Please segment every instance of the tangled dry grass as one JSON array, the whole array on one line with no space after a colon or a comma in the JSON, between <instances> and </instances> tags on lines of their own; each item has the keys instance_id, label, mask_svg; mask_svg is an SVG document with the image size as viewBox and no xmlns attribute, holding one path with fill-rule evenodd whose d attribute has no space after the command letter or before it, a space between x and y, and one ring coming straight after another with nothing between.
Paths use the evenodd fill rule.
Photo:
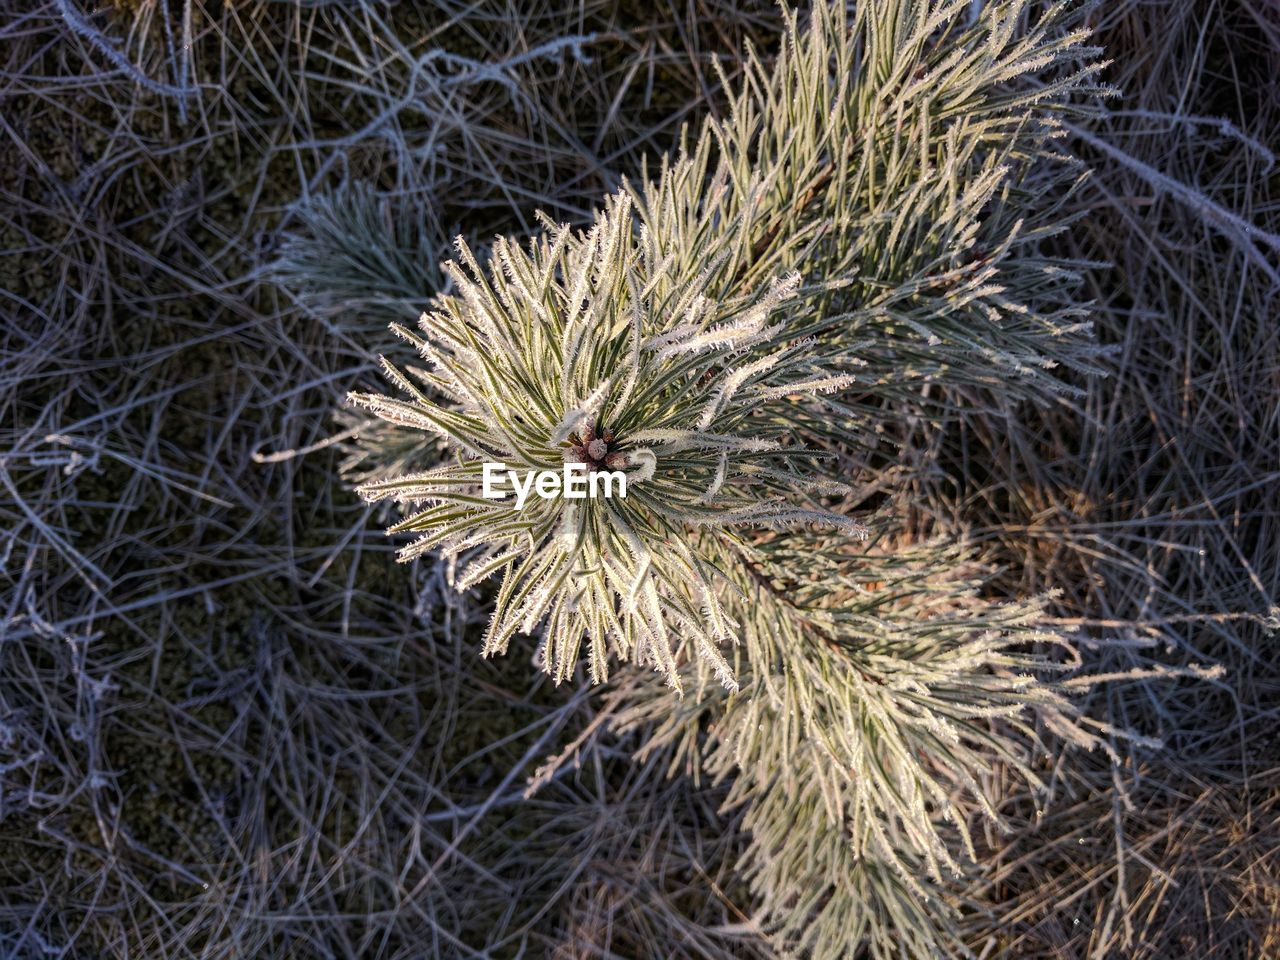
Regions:
<instances>
[{"instance_id":1,"label":"tangled dry grass","mask_svg":"<svg viewBox=\"0 0 1280 960\"><path fill-rule=\"evenodd\" d=\"M716 105L715 61L731 72L744 38L769 48L778 11L755 0L401 5L131 0L93 9L74 0L20 0L0 27L0 603L0 955L86 957L773 956L732 867L741 835L718 786L667 776L662 754L637 762L590 690L552 689L516 658L488 664L473 654L486 611L445 591L442 570L396 568L372 509L335 481L346 424L330 417L335 398L368 379L385 323L435 288L434 262L452 235L527 230L535 209L580 219L621 175L675 143L681 123ZM1055 408L992 410L907 437L918 525L967 537L1008 571L1010 593L1060 589L1059 618L1134 642L1101 668L1140 674L1090 704L1096 713L1164 739L1162 751L1125 746L1123 777L1107 763L1062 765L1049 814L1009 836L988 836L982 880L967 891L969 944L980 957L1263 958L1280 955L1280 685L1273 648L1280 589L1280 172L1280 15L1263 1L1192 3L1112 4L1094 16L1122 95L1107 123L1077 131L1071 145L1096 171L1078 198L1090 214L1063 244L1070 255L1110 264L1091 271L1100 337L1115 347L1112 375ZM322 261L355 217L386 233L400 258L373 258L315 290L269 270L285 240ZM1146 682L1149 665L1221 664L1218 682Z\"/></svg>"}]
</instances>

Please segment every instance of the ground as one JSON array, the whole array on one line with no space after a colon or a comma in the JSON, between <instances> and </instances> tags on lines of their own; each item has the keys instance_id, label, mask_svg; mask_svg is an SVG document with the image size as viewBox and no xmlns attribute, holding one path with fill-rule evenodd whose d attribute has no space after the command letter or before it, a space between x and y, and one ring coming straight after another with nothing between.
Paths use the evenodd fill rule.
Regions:
<instances>
[{"instance_id":1,"label":"ground","mask_svg":"<svg viewBox=\"0 0 1280 960\"><path fill-rule=\"evenodd\" d=\"M381 510L362 505L338 468L358 456L338 409L345 390L375 382L374 354L393 349L385 324L433 292L453 234L527 233L536 210L579 221L617 180L678 143L680 128L717 104L720 64L732 77L744 40L770 52L779 12L768 2L510 4L204 3L146 0L91 9L60 0L16 3L0 56L0 308L4 313L0 374L0 599L0 953L20 957L517 956L720 956L770 955L734 866L740 814L719 809L724 788L629 757L635 740L610 734L589 689L554 687L531 667L531 647L490 662L475 655L485 597L455 598L432 565L397 566ZM1280 174L1274 160L1280 21L1268 6L1171 3L1101 7L1094 20L1121 96L1071 148L1095 169L1061 249L1086 261L1099 338L1116 347L1110 379L1081 381L1084 396L1003 424L961 419L915 441L939 466L913 493L921 524L973 537L1016 596L1055 588L1060 621L1147 644L1151 661L1223 665L1224 680L1129 686L1092 706L1165 739L1165 747L1123 757L1137 783L1121 793L1104 758L1064 774L1060 801L1018 836L990 838L969 941L1018 957L1266 957L1280 950L1280 749L1274 731L1280 348L1274 292L1280 265ZM285 243L314 241L316 200L338 196L343 218L366 216L391 234L403 257L315 287L269 269ZM525 782L568 745L568 760L527 800Z\"/></svg>"}]
</instances>

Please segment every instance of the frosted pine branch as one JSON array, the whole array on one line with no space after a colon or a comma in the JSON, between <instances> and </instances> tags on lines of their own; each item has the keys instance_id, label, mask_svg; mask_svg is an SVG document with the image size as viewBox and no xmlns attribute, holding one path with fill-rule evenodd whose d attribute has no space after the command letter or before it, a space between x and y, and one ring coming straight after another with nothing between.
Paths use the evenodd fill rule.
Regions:
<instances>
[{"instance_id":1,"label":"frosted pine branch","mask_svg":"<svg viewBox=\"0 0 1280 960\"><path fill-rule=\"evenodd\" d=\"M674 662L741 635L722 615L718 566L728 556L723 544L750 531L817 523L839 536L861 536L862 525L822 507L811 492L846 480L834 459L804 455L810 435L840 443L871 445L880 419L909 410L921 382L1020 390L1030 396L1059 388L1049 371L1055 364L1088 365L1093 351L1055 265L1016 255L1026 238L1043 229L1035 201L1058 184L1058 173L1031 180L1027 171L1044 164L1059 128L1052 116L1095 90L1082 33L1060 30L1056 11L1019 32L1020 4L989 6L970 28L963 4L905 4L891 11L818 3L803 29L793 15L779 60L767 66L750 55L747 76L724 121L709 121L685 153L664 163L657 175L610 198L585 233L552 223L525 248L501 238L482 256L460 241L457 262L444 266L455 293L440 297L409 339L429 364L425 371L387 372L406 399L357 394L353 401L392 423L437 434L459 464L446 480L366 484L364 494L422 508L392 529L420 535L401 555L408 559L433 549L456 555L479 547L484 576L501 575L503 584L484 650L503 652L514 634L530 628L543 633L547 670L562 681L586 643L595 679L605 678L609 653L655 665L675 683ZM608 506L537 500L518 512L479 498L473 486L480 460L553 470L566 458L563 446L601 449L600 465L629 471L633 494ZM1019 93L1013 81L1034 73L1041 79L1034 98Z\"/></svg>"},{"instance_id":2,"label":"frosted pine branch","mask_svg":"<svg viewBox=\"0 0 1280 960\"><path fill-rule=\"evenodd\" d=\"M466 556L459 580L469 586L496 575L503 581L484 645L486 653L502 653L515 633L543 632L545 664L558 681L571 675L585 643L593 678L606 678L609 651L653 666L676 684L683 643L714 664L724 683L734 682L718 649L737 637L737 625L724 612L716 568L737 528L811 524L856 536L864 531L855 521L812 502L810 474L797 465L813 459L786 424L797 397L813 396L846 376L807 339L787 340L772 334L774 318L796 300L800 277L793 274L729 301L699 304L670 272L668 250L636 248L638 229L630 199L614 197L586 234L561 226L523 248L499 239L488 269L460 242L461 265L450 266L457 292L421 319L420 336L403 331L430 366L417 374L386 370L408 399L356 393L352 402L393 423L434 432L456 453L456 461L432 470L366 483L359 490L370 499L394 499L410 512L391 530L419 536L401 552L406 560L431 549ZM482 497L483 462L547 471L580 461L624 472L629 482L625 500L528 499L521 505Z\"/></svg>"},{"instance_id":3,"label":"frosted pine branch","mask_svg":"<svg viewBox=\"0 0 1280 960\"><path fill-rule=\"evenodd\" d=\"M365 497L399 501L407 515L391 532L416 534L403 558L438 550L459 561L458 587L500 579L483 652L502 653L518 632L540 635L544 667L560 682L584 659L595 681L608 677L611 658L647 664L657 677L630 678L616 707L623 724L645 728L649 750L667 744L691 767L728 780L753 838L743 865L759 898L760 918L783 944L819 957L964 956L944 890L974 855L973 823L1002 824L983 783L996 767L1042 797L1043 728L1085 749L1112 733L1078 715L1063 668L1075 654L1067 638L1037 629L1040 603L998 605L981 598L963 552L935 544L919 552L853 550L868 534L851 493L886 456L884 439L903 423L992 397L1041 401L1065 389L1056 370L1098 370L1085 306L1077 301L1081 265L1045 258L1038 243L1073 222L1063 207L1083 173L1056 149L1064 117L1085 115L1103 94L1096 57L1071 6L956 2L822 3L802 22L791 13L780 54L767 65L752 54L726 114L687 136L685 149L608 199L585 231L550 223L524 247L504 238L478 253L459 241L450 294L438 296L416 332L397 330L426 360L425 370L387 368L401 400L358 394L351 399L384 419L439 436L444 464L362 485ZM569 462L626 473L626 499L528 501L521 509L480 496L484 460L549 471Z\"/></svg>"}]
</instances>

